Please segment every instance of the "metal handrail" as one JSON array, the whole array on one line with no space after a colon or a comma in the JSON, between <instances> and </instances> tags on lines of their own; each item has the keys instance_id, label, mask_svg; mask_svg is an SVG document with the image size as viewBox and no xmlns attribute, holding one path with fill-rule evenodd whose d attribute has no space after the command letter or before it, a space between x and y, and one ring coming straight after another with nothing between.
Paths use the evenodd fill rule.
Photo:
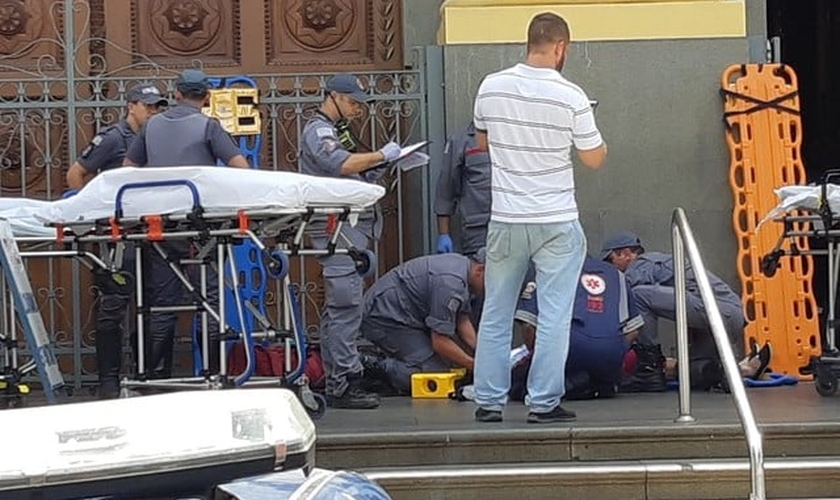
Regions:
<instances>
[{"instance_id":1,"label":"metal handrail","mask_svg":"<svg viewBox=\"0 0 840 500\"><path fill-rule=\"evenodd\" d=\"M765 500L765 474L762 438L749 402L735 357L698 248L684 210L678 207L673 212L671 227L675 282L676 322L679 380L679 415L676 422L692 422L691 410L686 299L686 254L694 273L710 324L713 336L736 407L740 422L744 430L749 451L751 483L750 500Z\"/></svg>"}]
</instances>

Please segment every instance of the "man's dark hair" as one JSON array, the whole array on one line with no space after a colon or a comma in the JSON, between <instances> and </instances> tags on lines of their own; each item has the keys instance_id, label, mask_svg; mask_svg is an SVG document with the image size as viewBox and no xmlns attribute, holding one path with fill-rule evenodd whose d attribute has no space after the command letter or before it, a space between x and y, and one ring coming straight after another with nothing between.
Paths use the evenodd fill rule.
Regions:
<instances>
[{"instance_id":1,"label":"man's dark hair","mask_svg":"<svg viewBox=\"0 0 840 500\"><path fill-rule=\"evenodd\" d=\"M636 255L640 255L644 253L644 248L640 246L634 246L630 247L625 247L629 249Z\"/></svg>"},{"instance_id":2,"label":"man's dark hair","mask_svg":"<svg viewBox=\"0 0 840 500\"><path fill-rule=\"evenodd\" d=\"M527 48L529 52L533 51L547 44L552 44L561 41L570 42L570 32L567 22L559 15L550 12L546 12L536 15L531 21L528 28Z\"/></svg>"},{"instance_id":3,"label":"man's dark hair","mask_svg":"<svg viewBox=\"0 0 840 500\"><path fill-rule=\"evenodd\" d=\"M195 89L185 90L181 90L179 89L184 99L191 101L202 101L209 95L209 90L199 90Z\"/></svg>"}]
</instances>

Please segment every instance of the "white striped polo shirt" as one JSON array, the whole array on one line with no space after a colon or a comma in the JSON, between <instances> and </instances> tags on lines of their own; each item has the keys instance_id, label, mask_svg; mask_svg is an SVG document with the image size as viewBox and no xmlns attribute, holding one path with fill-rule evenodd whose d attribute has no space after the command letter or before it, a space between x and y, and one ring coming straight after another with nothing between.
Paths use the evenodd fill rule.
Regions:
<instances>
[{"instance_id":1,"label":"white striped polo shirt","mask_svg":"<svg viewBox=\"0 0 840 500\"><path fill-rule=\"evenodd\" d=\"M476 128L487 132L492 168L492 201L491 220L512 223L549 223L576 220L578 215L571 155L572 149L587 150L597 148L603 141L595 123L592 109L588 97L581 88L567 80L553 69L532 67L525 64L518 64L513 67L488 75L481 84L475 101L474 120Z\"/></svg>"}]
</instances>

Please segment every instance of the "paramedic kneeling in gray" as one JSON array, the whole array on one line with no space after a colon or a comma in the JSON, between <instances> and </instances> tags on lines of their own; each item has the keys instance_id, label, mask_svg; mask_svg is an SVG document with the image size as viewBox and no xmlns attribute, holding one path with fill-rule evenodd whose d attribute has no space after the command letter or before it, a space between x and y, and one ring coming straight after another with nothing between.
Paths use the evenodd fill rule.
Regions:
<instances>
[{"instance_id":1,"label":"paramedic kneeling in gray","mask_svg":"<svg viewBox=\"0 0 840 500\"><path fill-rule=\"evenodd\" d=\"M424 256L413 259L391 270L377 281L365 294L364 315L361 329L362 335L384 352L384 357L364 357L366 376L380 376L399 392L409 392L411 382L411 375L415 373L447 371L454 367L473 368L473 354L476 343L476 330L470 319L470 294L481 295L484 290L484 260L485 252L483 248L470 258L456 253Z\"/></svg>"}]
</instances>

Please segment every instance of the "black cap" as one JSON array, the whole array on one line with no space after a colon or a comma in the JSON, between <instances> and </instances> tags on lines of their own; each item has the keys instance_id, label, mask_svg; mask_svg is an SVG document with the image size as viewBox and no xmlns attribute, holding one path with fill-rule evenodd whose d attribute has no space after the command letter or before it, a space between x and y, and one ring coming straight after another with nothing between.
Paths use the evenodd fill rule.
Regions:
<instances>
[{"instance_id":1,"label":"black cap","mask_svg":"<svg viewBox=\"0 0 840 500\"><path fill-rule=\"evenodd\" d=\"M210 88L210 83L207 76L203 71L195 69L187 69L180 74L176 82L176 89L183 93L202 93L207 92Z\"/></svg>"},{"instance_id":2,"label":"black cap","mask_svg":"<svg viewBox=\"0 0 840 500\"><path fill-rule=\"evenodd\" d=\"M149 84L138 84L130 89L127 94L126 97L127 102L134 103L140 102L141 103L151 105L167 105L168 101L164 98L156 86Z\"/></svg>"},{"instance_id":3,"label":"black cap","mask_svg":"<svg viewBox=\"0 0 840 500\"><path fill-rule=\"evenodd\" d=\"M334 92L347 95L352 99L358 102L366 102L371 100L372 96L366 92L365 88L359 79L355 75L347 73L342 73L334 76L326 82L325 88L326 92Z\"/></svg>"},{"instance_id":4,"label":"black cap","mask_svg":"<svg viewBox=\"0 0 840 500\"><path fill-rule=\"evenodd\" d=\"M607 238L602 246L600 256L601 260L606 260L610 253L614 250L625 248L630 248L639 247L643 249L641 239L635 233L628 231L622 231L612 235L608 238Z\"/></svg>"}]
</instances>

